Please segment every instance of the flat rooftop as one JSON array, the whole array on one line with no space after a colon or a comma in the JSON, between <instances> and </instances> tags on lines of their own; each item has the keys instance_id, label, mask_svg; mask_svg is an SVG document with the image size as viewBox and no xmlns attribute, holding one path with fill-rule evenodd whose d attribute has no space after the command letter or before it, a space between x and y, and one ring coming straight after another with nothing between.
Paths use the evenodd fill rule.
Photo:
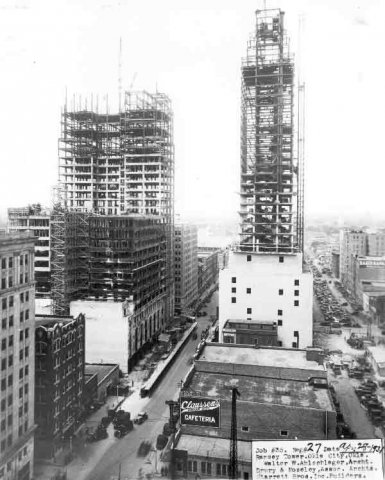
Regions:
<instances>
[{"instance_id":1,"label":"flat rooftop","mask_svg":"<svg viewBox=\"0 0 385 480\"><path fill-rule=\"evenodd\" d=\"M304 381L262 378L253 376L236 376L224 374L207 372L195 372L188 387L195 391L199 391L202 396L228 400L231 401L231 387L236 387L239 391L241 395L240 400L246 402L285 406L286 407L291 407L312 408L318 410L334 411L328 389L314 388Z\"/></svg>"},{"instance_id":2,"label":"flat rooftop","mask_svg":"<svg viewBox=\"0 0 385 480\"><path fill-rule=\"evenodd\" d=\"M297 349L273 348L257 348L245 346L227 346L224 344L206 344L199 359L204 361L245 365L263 366L283 368L293 368L305 370L318 370L324 372L324 366L315 361L310 361L306 359L306 351Z\"/></svg>"},{"instance_id":3,"label":"flat rooftop","mask_svg":"<svg viewBox=\"0 0 385 480\"><path fill-rule=\"evenodd\" d=\"M211 458L224 459L228 460L230 448L230 440L228 439L212 437L190 435L182 434L177 445L177 449L188 450L189 456L194 455L194 456L207 457L208 451ZM251 462L251 442L242 441L238 440L237 444L238 456L238 461Z\"/></svg>"},{"instance_id":4,"label":"flat rooftop","mask_svg":"<svg viewBox=\"0 0 385 480\"><path fill-rule=\"evenodd\" d=\"M85 366L85 375L92 375L96 374L98 378L98 384L102 382L105 377L109 375L109 374L119 366L118 364L94 364L86 363Z\"/></svg>"},{"instance_id":5,"label":"flat rooftop","mask_svg":"<svg viewBox=\"0 0 385 480\"><path fill-rule=\"evenodd\" d=\"M383 346L368 346L367 349L372 355L374 359L377 363L384 363L385 361L385 347Z\"/></svg>"}]
</instances>

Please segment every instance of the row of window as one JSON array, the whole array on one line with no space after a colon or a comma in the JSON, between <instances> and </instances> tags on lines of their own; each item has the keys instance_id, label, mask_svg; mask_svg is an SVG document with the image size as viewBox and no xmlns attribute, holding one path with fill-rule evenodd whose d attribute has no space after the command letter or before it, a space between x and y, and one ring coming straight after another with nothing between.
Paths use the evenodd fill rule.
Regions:
<instances>
[{"instance_id":1,"label":"row of window","mask_svg":"<svg viewBox=\"0 0 385 480\"><path fill-rule=\"evenodd\" d=\"M236 297L231 297L231 303L235 304L236 302ZM299 306L299 300L294 300L294 306ZM247 314L252 313L252 309L251 308L247 308Z\"/></svg>"},{"instance_id":2,"label":"row of window","mask_svg":"<svg viewBox=\"0 0 385 480\"><path fill-rule=\"evenodd\" d=\"M7 341L7 338L3 338L1 342L1 349L2 351L6 350L7 347L7 342L8 344L8 347L13 347L14 345L14 337L13 335L9 335L8 338L8 343ZM29 338L29 328L24 329L26 330L21 330L19 333L19 337L20 341L24 341L22 340L25 339Z\"/></svg>"},{"instance_id":3,"label":"row of window","mask_svg":"<svg viewBox=\"0 0 385 480\"><path fill-rule=\"evenodd\" d=\"M18 257L7 257L9 258L4 257L1 261L1 267L2 269L11 268L16 264L17 258ZM28 265L28 254L21 254L19 258L19 262L20 266L27 265ZM14 261L15 258L15 263Z\"/></svg>"},{"instance_id":4,"label":"row of window","mask_svg":"<svg viewBox=\"0 0 385 480\"><path fill-rule=\"evenodd\" d=\"M294 286L299 286L300 284L300 283L299 279L294 279ZM237 277L232 277L231 282L232 283L237 283Z\"/></svg>"},{"instance_id":5,"label":"row of window","mask_svg":"<svg viewBox=\"0 0 385 480\"><path fill-rule=\"evenodd\" d=\"M14 325L14 316L12 315L10 315L7 323L7 319L6 317L2 318L2 329L6 329L8 323L8 327L13 327ZM20 324L21 323L23 323L25 319L25 321L29 320L29 311L28 309L24 312L20 312L19 317Z\"/></svg>"},{"instance_id":6,"label":"row of window","mask_svg":"<svg viewBox=\"0 0 385 480\"><path fill-rule=\"evenodd\" d=\"M11 288L14 286L13 275L10 275L8 278L8 283L6 277L3 277L1 280L1 289L5 290L3 289ZM29 277L28 273L20 273L19 282L19 284L28 283L29 281Z\"/></svg>"},{"instance_id":7,"label":"row of window","mask_svg":"<svg viewBox=\"0 0 385 480\"><path fill-rule=\"evenodd\" d=\"M21 461L23 456L26 456L27 454L27 447L24 447L24 449L18 453L18 460ZM7 470L8 472L12 471L12 463L11 461L7 463ZM0 478L2 478L4 476L5 472L5 467L1 467L3 468L0 468ZM4 448L5 450L5 447Z\"/></svg>"},{"instance_id":8,"label":"row of window","mask_svg":"<svg viewBox=\"0 0 385 480\"><path fill-rule=\"evenodd\" d=\"M5 439L1 441L0 448L0 453L4 452L7 446L10 447L12 444L12 438L13 440L12 434L9 434L6 441ZM27 433L28 427L28 420L24 421L24 425L21 425L20 424L18 434L20 438L23 434L23 431ZM9 462L7 465L11 464ZM11 419L11 423L12 425L12 421Z\"/></svg>"},{"instance_id":9,"label":"row of window","mask_svg":"<svg viewBox=\"0 0 385 480\"><path fill-rule=\"evenodd\" d=\"M1 361L1 371L7 370L6 369L8 363L8 367L14 366L13 365L13 355L9 355L8 357L8 361L7 362L7 358L2 358ZM25 358L29 358L29 346L26 346L25 349L20 349L19 354L19 360L22 361L24 357Z\"/></svg>"},{"instance_id":10,"label":"row of window","mask_svg":"<svg viewBox=\"0 0 385 480\"><path fill-rule=\"evenodd\" d=\"M224 463L224 464L219 463L213 464L205 461L200 462L200 473L209 476L213 475L218 478L228 478L229 474L229 465ZM187 468L189 472L198 473L198 461L194 460L189 460L187 463ZM243 472L243 480L249 480L249 472ZM180 462L177 466L177 470L182 471L182 466ZM241 478L241 474L239 471L237 478ZM213 472L215 464L215 472Z\"/></svg>"}]
</instances>

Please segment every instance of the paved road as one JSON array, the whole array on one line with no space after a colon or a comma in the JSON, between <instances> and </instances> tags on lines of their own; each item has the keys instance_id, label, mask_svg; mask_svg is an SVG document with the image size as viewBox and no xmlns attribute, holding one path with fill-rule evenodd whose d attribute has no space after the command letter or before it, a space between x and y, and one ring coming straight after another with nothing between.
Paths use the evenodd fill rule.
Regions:
<instances>
[{"instance_id":1,"label":"paved road","mask_svg":"<svg viewBox=\"0 0 385 480\"><path fill-rule=\"evenodd\" d=\"M67 472L69 480L109 480L117 477L121 468L121 480L141 478L138 472L141 467L144 473L155 470L155 464L160 462L154 458L157 453L152 452L145 458L136 456L140 444L143 440L150 441L154 446L158 435L162 432L163 426L168 419L169 409L165 401L178 397L179 389L177 384L187 373L191 366L189 362L199 341L201 332L210 323L208 317L200 317L198 321L198 339L195 341L189 340L157 389L150 398L146 406L146 410L149 415L149 420L138 426L123 439L113 439L109 446L92 466L87 463L81 470L68 468ZM210 303L204 308L208 315L215 313L218 300L218 292L215 292Z\"/></svg>"}]
</instances>

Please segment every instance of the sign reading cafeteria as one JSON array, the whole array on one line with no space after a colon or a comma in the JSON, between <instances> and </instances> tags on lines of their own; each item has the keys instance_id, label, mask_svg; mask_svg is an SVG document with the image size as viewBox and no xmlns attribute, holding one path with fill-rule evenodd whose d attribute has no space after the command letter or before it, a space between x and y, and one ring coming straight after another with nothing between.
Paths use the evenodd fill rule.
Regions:
<instances>
[{"instance_id":1,"label":"sign reading cafeteria","mask_svg":"<svg viewBox=\"0 0 385 480\"><path fill-rule=\"evenodd\" d=\"M181 396L180 401L180 410L181 424L184 425L207 426L218 428L220 427L220 404L219 400L208 398L204 398L188 396Z\"/></svg>"},{"instance_id":2,"label":"sign reading cafeteria","mask_svg":"<svg viewBox=\"0 0 385 480\"><path fill-rule=\"evenodd\" d=\"M369 480L384 480L383 462L384 452L384 446L381 439L366 440L352 440L329 440L299 441L295 440L279 441L252 441L252 480L258 480L325 480L336 479L350 480L354 479Z\"/></svg>"}]
</instances>

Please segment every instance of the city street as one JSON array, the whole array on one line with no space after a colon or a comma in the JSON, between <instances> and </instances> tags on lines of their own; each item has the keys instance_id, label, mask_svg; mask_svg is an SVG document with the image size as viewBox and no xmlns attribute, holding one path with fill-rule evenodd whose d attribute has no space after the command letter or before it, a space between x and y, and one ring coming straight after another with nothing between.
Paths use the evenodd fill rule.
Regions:
<instances>
[{"instance_id":1,"label":"city street","mask_svg":"<svg viewBox=\"0 0 385 480\"><path fill-rule=\"evenodd\" d=\"M209 316L215 314L218 301L218 292L215 291L208 306L201 308L207 312L207 316L197 318L198 324L198 340L189 340L162 381L160 385L150 398L138 399L132 399L136 405L132 407L137 411L141 409L148 411L149 419L141 425L135 425L134 430L121 439L116 439L113 435L112 425L109 429L109 438L100 442L97 449L93 451L93 445L89 445L77 453L77 457L67 468L67 474L68 480L108 480L117 479L120 471L120 480L143 478L139 472L141 468L144 475L151 472L160 471L159 452L150 452L146 458L137 456L138 449L142 441L148 441L152 443L154 451L157 436L162 433L163 425L168 421L169 407L164 403L168 400L177 398L179 391L178 383L184 378L191 366L190 361L200 340L201 331L211 324ZM124 408L130 412L130 397L124 403Z\"/></svg>"}]
</instances>

